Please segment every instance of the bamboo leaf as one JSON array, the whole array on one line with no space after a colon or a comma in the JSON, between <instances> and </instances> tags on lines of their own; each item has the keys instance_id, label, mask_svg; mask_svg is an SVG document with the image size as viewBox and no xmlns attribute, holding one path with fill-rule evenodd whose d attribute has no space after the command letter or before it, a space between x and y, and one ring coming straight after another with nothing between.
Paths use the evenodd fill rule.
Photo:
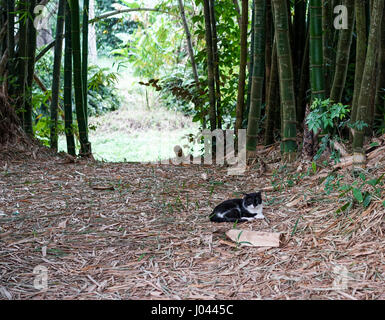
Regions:
<instances>
[{"instance_id":1,"label":"bamboo leaf","mask_svg":"<svg viewBox=\"0 0 385 320\"><path fill-rule=\"evenodd\" d=\"M353 194L356 200L360 203L364 202L363 201L363 196L360 190L361 189L355 188L353 188Z\"/></svg>"}]
</instances>

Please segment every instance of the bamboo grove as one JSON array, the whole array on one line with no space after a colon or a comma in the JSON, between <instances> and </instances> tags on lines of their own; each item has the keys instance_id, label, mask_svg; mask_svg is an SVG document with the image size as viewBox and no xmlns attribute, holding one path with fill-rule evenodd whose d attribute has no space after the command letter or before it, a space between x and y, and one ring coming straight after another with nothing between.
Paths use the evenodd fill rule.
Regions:
<instances>
[{"instance_id":1,"label":"bamboo grove","mask_svg":"<svg viewBox=\"0 0 385 320\"><path fill-rule=\"evenodd\" d=\"M385 25L384 0L196 0L194 4L198 11L187 10L187 1L167 1L167 10L162 6L159 11L173 10L176 20L183 28L187 44L186 50L196 89L192 99L204 128L208 126L211 130L228 128L247 129L246 149L252 153L258 144L270 145L280 140L283 161L291 162L307 152L307 156L313 157L327 132L327 125L311 132L309 141L308 115L319 106L329 108L340 103L349 107L344 121L347 126L339 133L344 143L350 147L356 166L365 165L364 145L367 137L384 132L385 52ZM50 146L57 150L57 125L59 114L64 119L68 154L75 155L72 109L74 105L82 156L91 154L91 147L88 136L87 89L88 46L88 0L83 0L81 12L78 0L59 0L54 47L55 57L52 69L53 78L50 102ZM0 75L2 90L9 97L26 133L33 136L32 123L32 100L31 87L33 81L40 82L33 67L38 59L36 44L36 31L33 24L37 15L36 6L50 0L1 0L0 33ZM237 29L237 56L225 57L226 28L230 25ZM225 93L229 86L225 79L236 73L236 98L233 105L226 100ZM59 102L60 87L63 86L63 107ZM232 121L226 124L224 119L232 114ZM64 81L60 84L60 74L63 69ZM64 68L60 68L63 55ZM225 12L224 8L232 9Z\"/></svg>"},{"instance_id":2,"label":"bamboo grove","mask_svg":"<svg viewBox=\"0 0 385 320\"><path fill-rule=\"evenodd\" d=\"M32 96L31 92L32 82L36 81L43 91L48 91L35 72L35 63L50 49L54 46L54 62L52 68L52 85L50 99L50 147L57 150L58 146L58 139L57 126L59 113L63 117L65 124L65 129L68 154L75 155L74 123L72 118L72 89L74 89L76 117L79 130L80 155L87 156L91 154L91 146L88 140L86 91L87 87L87 52L84 48L88 46L88 11L83 9L83 29L80 28L80 13L78 0L59 0L58 4L56 28L56 36L52 44L48 46L37 55L36 44L37 33L35 24L44 7L50 1L44 0L39 2L35 0L1 0L1 61L0 75L2 90L8 96L25 132L33 137L32 122ZM62 84L60 82L63 51L63 39L65 39L64 62L64 104L62 109L59 103L59 97ZM81 53L81 40L83 44L83 57ZM87 1L84 1L84 8L87 8Z\"/></svg>"},{"instance_id":3,"label":"bamboo grove","mask_svg":"<svg viewBox=\"0 0 385 320\"><path fill-rule=\"evenodd\" d=\"M237 9L240 32L240 50L238 88L238 95L235 113L235 129L247 129L247 149L251 155L259 142L268 145L279 139L281 144L282 160L291 162L302 156L313 157L322 144L328 143L329 148L333 149L333 142L323 139L328 131L322 126L313 132L308 132L309 113L320 105L334 111L333 106L344 104L349 112L347 118L344 112L340 117L345 119L346 130L341 130L340 137L345 145L351 145L355 167L365 166L365 153L364 149L365 137L384 132L385 54L385 25L384 0L367 1L363 0L312 0L308 1L264 0L254 0L249 5L247 0L241 0L241 10ZM215 22L208 14L210 6L217 5L212 1L204 0L205 15L208 85L209 97L209 116L211 128L215 129L215 115L219 119L222 112L214 100L220 98L216 93L221 91L215 78L214 66L221 63L210 53L218 51L213 42L209 38ZM251 34L247 44L247 32ZM348 86L354 85L354 91ZM249 73L246 81L245 72ZM249 30L247 23L251 21Z\"/></svg>"}]
</instances>

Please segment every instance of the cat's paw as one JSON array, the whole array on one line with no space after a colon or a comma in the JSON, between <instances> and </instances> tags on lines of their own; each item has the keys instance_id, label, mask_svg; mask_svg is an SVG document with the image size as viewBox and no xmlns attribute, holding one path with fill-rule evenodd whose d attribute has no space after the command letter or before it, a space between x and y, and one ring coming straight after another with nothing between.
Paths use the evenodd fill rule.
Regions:
<instances>
[{"instance_id":1,"label":"cat's paw","mask_svg":"<svg viewBox=\"0 0 385 320\"><path fill-rule=\"evenodd\" d=\"M258 214L253 218L256 219L265 219L265 216L262 214Z\"/></svg>"}]
</instances>

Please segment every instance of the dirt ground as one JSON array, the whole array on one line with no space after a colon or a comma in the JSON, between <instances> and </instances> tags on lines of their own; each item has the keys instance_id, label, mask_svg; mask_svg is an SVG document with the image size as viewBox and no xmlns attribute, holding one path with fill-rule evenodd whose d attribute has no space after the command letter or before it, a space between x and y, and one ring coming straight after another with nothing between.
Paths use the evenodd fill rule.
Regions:
<instances>
[{"instance_id":1,"label":"dirt ground","mask_svg":"<svg viewBox=\"0 0 385 320\"><path fill-rule=\"evenodd\" d=\"M129 163L105 163L80 160L75 163L66 158L50 154L42 154L36 149L25 152L2 152L0 158L0 299L385 299L385 208L383 204L385 192L381 191L366 208L356 203L348 212L336 213L346 199L335 189L325 193L325 180L331 172L299 161L291 167L282 166L278 161L279 152L277 147L259 149L260 161L250 166L244 176L228 176L226 167L199 165L164 165ZM214 207L223 200L240 196L242 192L251 192L263 189L264 213L267 219L244 223L234 226L230 223L212 224L207 218ZM285 236L280 248L259 248L243 246L226 238L225 232L233 227L250 230L281 232ZM368 177L379 177L385 170L385 161L368 164ZM347 168L335 169L335 173L345 176L339 183L351 183L354 179Z\"/></svg>"}]
</instances>

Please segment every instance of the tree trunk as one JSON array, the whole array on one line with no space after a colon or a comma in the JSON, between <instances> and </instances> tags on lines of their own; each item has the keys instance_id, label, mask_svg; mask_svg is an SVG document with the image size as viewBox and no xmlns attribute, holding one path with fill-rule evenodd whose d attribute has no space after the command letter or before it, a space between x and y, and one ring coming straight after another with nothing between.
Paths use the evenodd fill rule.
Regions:
<instances>
[{"instance_id":1,"label":"tree trunk","mask_svg":"<svg viewBox=\"0 0 385 320\"><path fill-rule=\"evenodd\" d=\"M67 146L67 151L71 156L76 156L75 143L73 130L72 95L72 59L71 26L71 19L70 10L67 0L66 3L65 28L65 47L64 70L64 103L65 125L65 131Z\"/></svg>"},{"instance_id":2,"label":"tree trunk","mask_svg":"<svg viewBox=\"0 0 385 320\"><path fill-rule=\"evenodd\" d=\"M233 0L234 6L237 13L237 20L239 27L240 29L241 27L241 23L242 25L241 18L241 14L239 5L238 0Z\"/></svg>"},{"instance_id":3,"label":"tree trunk","mask_svg":"<svg viewBox=\"0 0 385 320\"><path fill-rule=\"evenodd\" d=\"M278 0L273 0L275 20L274 20L277 43L277 49L278 65L282 114L282 133L283 133L281 146L282 158L283 161L291 162L295 160L297 152L296 133L296 108L294 90L293 68L290 44L288 13L286 1Z\"/></svg>"},{"instance_id":4,"label":"tree trunk","mask_svg":"<svg viewBox=\"0 0 385 320\"><path fill-rule=\"evenodd\" d=\"M265 66L265 62L264 58L265 52L265 14L266 0L254 0L254 17L255 19L253 27L254 31L253 65L251 90L250 107L248 118L246 149L249 151L256 151L257 137L259 126L260 117L262 101Z\"/></svg>"},{"instance_id":5,"label":"tree trunk","mask_svg":"<svg viewBox=\"0 0 385 320\"><path fill-rule=\"evenodd\" d=\"M195 83L197 93L198 92L200 91L200 84L199 79L196 62L195 60L192 42L191 38L191 34L189 28L186 18L185 13L183 2L182 0L178 0L181 16L184 29L186 37L187 47L191 65L194 79ZM197 98L194 98L194 103L197 108L201 111L201 114L203 114L203 105L201 100L198 96Z\"/></svg>"},{"instance_id":6,"label":"tree trunk","mask_svg":"<svg viewBox=\"0 0 385 320\"><path fill-rule=\"evenodd\" d=\"M84 102L83 95L82 73L81 60L80 32L80 24L79 17L80 13L79 6L79 0L69 0L70 7L71 13L71 29L72 33L71 38L72 42L73 64L74 85L75 99L76 111L77 119L79 130L79 138L81 147L80 154L83 156L87 156L91 155L91 145L88 140L88 131L86 117L84 108L83 103Z\"/></svg>"},{"instance_id":7,"label":"tree trunk","mask_svg":"<svg viewBox=\"0 0 385 320\"><path fill-rule=\"evenodd\" d=\"M339 38L337 48L336 61L336 65L334 75L333 84L331 89L330 98L331 101L336 103L341 101L342 96L345 85L350 53L354 23L354 0L344 0L343 3L347 8L348 12L348 29L343 29L339 31Z\"/></svg>"},{"instance_id":8,"label":"tree trunk","mask_svg":"<svg viewBox=\"0 0 385 320\"><path fill-rule=\"evenodd\" d=\"M56 13L57 7L57 3L56 3L54 8L50 11L49 11L47 15L44 15L40 21L39 26L37 33L37 48L40 48L52 42L53 40L52 30L49 24L50 21L52 16Z\"/></svg>"},{"instance_id":9,"label":"tree trunk","mask_svg":"<svg viewBox=\"0 0 385 320\"><path fill-rule=\"evenodd\" d=\"M205 28L206 47L207 55L208 80L209 96L209 112L210 128L212 131L216 129L216 113L215 90L214 67L213 49L211 28L210 9L209 0L204 0L203 2L204 6Z\"/></svg>"},{"instance_id":10,"label":"tree trunk","mask_svg":"<svg viewBox=\"0 0 385 320\"><path fill-rule=\"evenodd\" d=\"M241 50L240 59L240 64L238 84L238 90L236 110L236 116L235 131L237 135L238 130L242 128L243 116L244 109L245 89L246 68L247 60L247 38L248 16L248 0L242 0L242 5L241 28L241 33L240 46Z\"/></svg>"},{"instance_id":11,"label":"tree trunk","mask_svg":"<svg viewBox=\"0 0 385 320\"><path fill-rule=\"evenodd\" d=\"M351 119L351 123L354 123L356 120L358 104L358 99L360 95L361 86L362 82L362 78L365 64L367 42L366 17L366 0L356 0L355 3L356 30L357 37L356 44L356 59L355 70L354 89L352 106Z\"/></svg>"},{"instance_id":12,"label":"tree trunk","mask_svg":"<svg viewBox=\"0 0 385 320\"><path fill-rule=\"evenodd\" d=\"M373 4L368 41L368 45L361 87L360 91L360 95L358 99L357 120L368 123L368 119L371 119L369 113L371 109L370 102L370 94L372 83L372 76L373 76L376 64L376 55L381 24L384 6L384 0L373 0ZM353 129L353 165L356 167L361 167L365 165L366 158L364 148L363 149L365 129L361 128L362 129Z\"/></svg>"},{"instance_id":13,"label":"tree trunk","mask_svg":"<svg viewBox=\"0 0 385 320\"><path fill-rule=\"evenodd\" d=\"M181 16L184 29L186 36L187 47L190 60L190 61L192 68L194 79L197 85L199 83L199 79L197 70L197 66L195 60L192 43L191 38L191 34L187 23L183 2L182 0L178 0Z\"/></svg>"}]
</instances>

